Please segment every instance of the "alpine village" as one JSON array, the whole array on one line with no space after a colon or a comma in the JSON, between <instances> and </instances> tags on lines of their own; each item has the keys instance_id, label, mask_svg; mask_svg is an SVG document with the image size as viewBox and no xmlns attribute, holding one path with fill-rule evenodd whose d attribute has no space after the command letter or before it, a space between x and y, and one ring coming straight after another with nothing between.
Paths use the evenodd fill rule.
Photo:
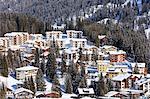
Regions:
<instances>
[{"instance_id":1,"label":"alpine village","mask_svg":"<svg viewBox=\"0 0 150 99\"><path fill-rule=\"evenodd\" d=\"M19 0L0 0L0 99L75 99L150 99L150 0L75 0ZM46 14L41 11L48 11L52 14ZM60 14L57 13L59 8ZM64 9L68 6L68 10ZM82 1L81 6L79 1ZM41 8L37 8L41 5Z\"/></svg>"}]
</instances>

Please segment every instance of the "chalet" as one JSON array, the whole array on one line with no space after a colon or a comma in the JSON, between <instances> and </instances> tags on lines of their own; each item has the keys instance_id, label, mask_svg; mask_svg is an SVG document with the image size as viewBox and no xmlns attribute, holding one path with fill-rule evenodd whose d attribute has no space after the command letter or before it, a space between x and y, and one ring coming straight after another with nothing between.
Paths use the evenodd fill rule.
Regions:
<instances>
[{"instance_id":1,"label":"chalet","mask_svg":"<svg viewBox=\"0 0 150 99\"><path fill-rule=\"evenodd\" d=\"M126 57L126 52L121 50L117 51L110 51L108 52L110 56L110 61L113 62L124 62Z\"/></svg>"},{"instance_id":2,"label":"chalet","mask_svg":"<svg viewBox=\"0 0 150 99\"><path fill-rule=\"evenodd\" d=\"M129 88L129 84L128 80L129 82L129 77L132 75L127 73L125 74L121 74L112 78L112 82L113 80L114 82L115 83L117 88L121 89L125 88Z\"/></svg>"},{"instance_id":3,"label":"chalet","mask_svg":"<svg viewBox=\"0 0 150 99\"><path fill-rule=\"evenodd\" d=\"M138 90L143 90L144 93L150 93L150 77L145 77L143 78L142 78L134 82L134 83Z\"/></svg>"}]
</instances>

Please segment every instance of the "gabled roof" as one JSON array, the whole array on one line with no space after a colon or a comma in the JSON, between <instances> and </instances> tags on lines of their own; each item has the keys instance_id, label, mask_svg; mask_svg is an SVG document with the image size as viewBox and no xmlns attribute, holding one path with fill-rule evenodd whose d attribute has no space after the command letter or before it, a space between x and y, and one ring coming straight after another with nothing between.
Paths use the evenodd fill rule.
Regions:
<instances>
[{"instance_id":1,"label":"gabled roof","mask_svg":"<svg viewBox=\"0 0 150 99\"><path fill-rule=\"evenodd\" d=\"M15 94L17 94L23 92L27 92L33 94L33 92L31 90L23 88L19 88L15 90L14 93Z\"/></svg>"},{"instance_id":2,"label":"gabled roof","mask_svg":"<svg viewBox=\"0 0 150 99\"><path fill-rule=\"evenodd\" d=\"M31 70L35 70L39 68L32 66L24 66L26 67L22 67L15 69L18 71L22 71Z\"/></svg>"},{"instance_id":3,"label":"gabled roof","mask_svg":"<svg viewBox=\"0 0 150 99\"><path fill-rule=\"evenodd\" d=\"M143 67L144 68L145 67L145 63L131 63L131 66L134 67L137 65L137 67Z\"/></svg>"},{"instance_id":4,"label":"gabled roof","mask_svg":"<svg viewBox=\"0 0 150 99\"><path fill-rule=\"evenodd\" d=\"M127 95L129 93L127 92L119 92L115 91L111 91L106 94L105 95L105 96L110 97L111 97L117 94Z\"/></svg>"},{"instance_id":5,"label":"gabled roof","mask_svg":"<svg viewBox=\"0 0 150 99\"><path fill-rule=\"evenodd\" d=\"M132 75L127 73L125 74L121 74L112 78L112 80L117 81L124 81L122 80L126 79Z\"/></svg>"},{"instance_id":6,"label":"gabled roof","mask_svg":"<svg viewBox=\"0 0 150 99\"><path fill-rule=\"evenodd\" d=\"M134 81L135 84L140 85L144 84L148 82L150 82L150 78L144 77L145 78L141 78L141 79L136 81L135 83Z\"/></svg>"}]
</instances>

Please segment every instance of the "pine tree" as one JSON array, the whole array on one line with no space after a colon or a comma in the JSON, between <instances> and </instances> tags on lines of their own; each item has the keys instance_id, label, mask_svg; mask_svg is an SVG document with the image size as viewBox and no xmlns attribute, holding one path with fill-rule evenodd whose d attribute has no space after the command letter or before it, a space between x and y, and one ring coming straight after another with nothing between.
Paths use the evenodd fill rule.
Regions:
<instances>
[{"instance_id":1,"label":"pine tree","mask_svg":"<svg viewBox=\"0 0 150 99\"><path fill-rule=\"evenodd\" d=\"M54 76L56 73L55 69L56 71L56 59L54 53L53 54L52 50L48 56L48 60L46 66L46 75L49 80L53 80L54 78Z\"/></svg>"},{"instance_id":2,"label":"pine tree","mask_svg":"<svg viewBox=\"0 0 150 99\"><path fill-rule=\"evenodd\" d=\"M40 55L39 57L40 53L38 48L36 48L35 59L35 66L38 67L39 67L40 59L39 61Z\"/></svg>"},{"instance_id":3,"label":"pine tree","mask_svg":"<svg viewBox=\"0 0 150 99\"><path fill-rule=\"evenodd\" d=\"M95 91L97 96L104 96L108 91L107 85L105 81L104 82L104 77L102 75L101 73L101 75L98 82L96 83L96 87Z\"/></svg>"},{"instance_id":4,"label":"pine tree","mask_svg":"<svg viewBox=\"0 0 150 99\"><path fill-rule=\"evenodd\" d=\"M23 87L27 89L30 89L30 87L28 79L25 77L25 79Z\"/></svg>"},{"instance_id":5,"label":"pine tree","mask_svg":"<svg viewBox=\"0 0 150 99\"><path fill-rule=\"evenodd\" d=\"M43 54L42 59L42 61L40 65L40 68L43 74L45 74L45 67L46 69L45 62L45 58Z\"/></svg>"},{"instance_id":6,"label":"pine tree","mask_svg":"<svg viewBox=\"0 0 150 99\"><path fill-rule=\"evenodd\" d=\"M35 86L34 81L32 75L29 79L30 90L34 93L35 93Z\"/></svg>"},{"instance_id":7,"label":"pine tree","mask_svg":"<svg viewBox=\"0 0 150 99\"><path fill-rule=\"evenodd\" d=\"M61 71L63 76L64 72L68 71L67 70L67 68L65 60L62 58Z\"/></svg>"},{"instance_id":8,"label":"pine tree","mask_svg":"<svg viewBox=\"0 0 150 99\"><path fill-rule=\"evenodd\" d=\"M2 71L1 72L2 76L7 77L8 77L8 67L6 59L6 58L5 54L1 60Z\"/></svg>"},{"instance_id":9,"label":"pine tree","mask_svg":"<svg viewBox=\"0 0 150 99\"><path fill-rule=\"evenodd\" d=\"M85 65L83 63L81 66L81 76L84 77L85 75Z\"/></svg>"},{"instance_id":10,"label":"pine tree","mask_svg":"<svg viewBox=\"0 0 150 99\"><path fill-rule=\"evenodd\" d=\"M5 83L1 83L0 90L0 98L2 99L6 99L6 90L4 84Z\"/></svg>"},{"instance_id":11,"label":"pine tree","mask_svg":"<svg viewBox=\"0 0 150 99\"><path fill-rule=\"evenodd\" d=\"M37 91L45 91L45 83L42 71L40 70L42 69L39 69L36 76L36 81L35 79L36 83L36 87Z\"/></svg>"},{"instance_id":12,"label":"pine tree","mask_svg":"<svg viewBox=\"0 0 150 99\"><path fill-rule=\"evenodd\" d=\"M61 97L61 93L60 84L55 74L52 84L52 91L58 92Z\"/></svg>"},{"instance_id":13,"label":"pine tree","mask_svg":"<svg viewBox=\"0 0 150 99\"><path fill-rule=\"evenodd\" d=\"M72 79L70 74L67 74L65 80L65 92L69 94L72 94L73 92Z\"/></svg>"},{"instance_id":14,"label":"pine tree","mask_svg":"<svg viewBox=\"0 0 150 99\"><path fill-rule=\"evenodd\" d=\"M139 74L139 71L137 63L136 62L133 72L135 74Z\"/></svg>"},{"instance_id":15,"label":"pine tree","mask_svg":"<svg viewBox=\"0 0 150 99\"><path fill-rule=\"evenodd\" d=\"M87 86L86 80L85 76L83 77L82 78L79 84L79 88L86 88Z\"/></svg>"}]
</instances>

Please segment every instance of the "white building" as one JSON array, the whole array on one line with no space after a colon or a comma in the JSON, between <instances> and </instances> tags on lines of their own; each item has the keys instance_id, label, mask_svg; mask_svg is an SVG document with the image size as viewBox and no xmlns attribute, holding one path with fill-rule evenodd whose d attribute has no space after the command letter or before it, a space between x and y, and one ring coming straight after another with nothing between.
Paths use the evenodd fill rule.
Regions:
<instances>
[{"instance_id":1,"label":"white building","mask_svg":"<svg viewBox=\"0 0 150 99\"><path fill-rule=\"evenodd\" d=\"M10 46L13 45L21 45L28 40L29 40L29 34L26 32L9 32L11 33L6 33L4 36L9 38Z\"/></svg>"},{"instance_id":2,"label":"white building","mask_svg":"<svg viewBox=\"0 0 150 99\"><path fill-rule=\"evenodd\" d=\"M70 30L66 30L67 36L69 38L82 38L83 34L83 32L82 31Z\"/></svg>"},{"instance_id":3,"label":"white building","mask_svg":"<svg viewBox=\"0 0 150 99\"><path fill-rule=\"evenodd\" d=\"M53 39L57 40L55 39L61 39L62 37L63 32L59 31L49 31L47 32L46 33L47 39L53 40Z\"/></svg>"},{"instance_id":4,"label":"white building","mask_svg":"<svg viewBox=\"0 0 150 99\"><path fill-rule=\"evenodd\" d=\"M55 30L61 30L65 29L66 25L67 24L63 24L59 25L56 23L53 25L51 25L52 29Z\"/></svg>"},{"instance_id":5,"label":"white building","mask_svg":"<svg viewBox=\"0 0 150 99\"><path fill-rule=\"evenodd\" d=\"M24 66L26 67L21 67L16 69L16 79L21 80L19 81L24 81L26 77L27 78L32 76L34 80L37 74L38 68L33 66Z\"/></svg>"},{"instance_id":6,"label":"white building","mask_svg":"<svg viewBox=\"0 0 150 99\"><path fill-rule=\"evenodd\" d=\"M81 48L79 47L84 48L87 44L87 40L85 39L73 38L71 40L70 38L70 43L72 47L77 48Z\"/></svg>"},{"instance_id":7,"label":"white building","mask_svg":"<svg viewBox=\"0 0 150 99\"><path fill-rule=\"evenodd\" d=\"M146 68L145 66L147 65L144 63L131 63L131 65L134 71L134 69L136 65L138 69L140 74L144 74L146 71L145 72Z\"/></svg>"},{"instance_id":8,"label":"white building","mask_svg":"<svg viewBox=\"0 0 150 99\"><path fill-rule=\"evenodd\" d=\"M0 46L4 48L8 48L10 45L9 38L5 37L0 37Z\"/></svg>"}]
</instances>

